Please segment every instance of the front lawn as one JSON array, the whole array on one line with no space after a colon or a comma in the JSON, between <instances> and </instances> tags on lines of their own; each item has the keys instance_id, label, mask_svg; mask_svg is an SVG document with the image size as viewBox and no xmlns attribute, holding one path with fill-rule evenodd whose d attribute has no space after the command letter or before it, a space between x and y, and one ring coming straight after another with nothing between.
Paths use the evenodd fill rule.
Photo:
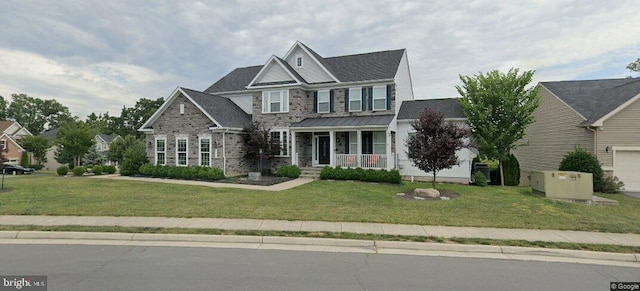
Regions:
<instances>
[{"instance_id":1,"label":"front lawn","mask_svg":"<svg viewBox=\"0 0 640 291\"><path fill-rule=\"evenodd\" d=\"M370 222L433 225L578 230L640 233L640 201L620 194L600 194L607 198L618 200L621 206L601 206L565 203L544 199L531 194L530 189L525 187L480 187L446 184L438 187L460 193L459 197L449 201L410 201L395 198L395 194L412 188L428 186L420 183L408 183L396 185L343 181L318 181L285 191L275 192L130 181L76 177L60 177L53 174L40 172L30 176L12 176L5 179L5 187L14 188L9 192L0 192L0 215L69 215L124 216L201 217Z\"/></svg>"}]
</instances>

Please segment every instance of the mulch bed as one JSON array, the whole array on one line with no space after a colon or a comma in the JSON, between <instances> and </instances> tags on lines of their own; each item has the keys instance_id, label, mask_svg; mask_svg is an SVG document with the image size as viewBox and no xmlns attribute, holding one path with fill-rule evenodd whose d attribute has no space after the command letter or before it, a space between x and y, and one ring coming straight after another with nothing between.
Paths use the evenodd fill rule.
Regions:
<instances>
[{"instance_id":1,"label":"mulch bed","mask_svg":"<svg viewBox=\"0 0 640 291\"><path fill-rule=\"evenodd\" d=\"M289 181L294 179L286 177L266 176L262 176L260 180L249 180L247 176L239 176L237 177L231 177L220 180L214 181L212 182L222 183L243 184L252 185L265 186L269 186Z\"/></svg>"},{"instance_id":2,"label":"mulch bed","mask_svg":"<svg viewBox=\"0 0 640 291\"><path fill-rule=\"evenodd\" d=\"M441 196L440 198L432 198L425 195L414 195L413 191L412 191L401 193L396 194L396 199L408 200L419 201L442 201L451 200L455 198L459 197L459 194L453 191L445 190L437 190L440 192ZM405 195L400 195L403 194Z\"/></svg>"}]
</instances>

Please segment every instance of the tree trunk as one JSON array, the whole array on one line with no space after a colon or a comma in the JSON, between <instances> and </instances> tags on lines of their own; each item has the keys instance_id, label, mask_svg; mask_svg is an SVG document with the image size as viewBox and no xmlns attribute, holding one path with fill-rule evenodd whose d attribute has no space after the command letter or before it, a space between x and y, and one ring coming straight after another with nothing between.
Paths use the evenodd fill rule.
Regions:
<instances>
[{"instance_id":1,"label":"tree trunk","mask_svg":"<svg viewBox=\"0 0 640 291\"><path fill-rule=\"evenodd\" d=\"M499 166L500 174L501 186L502 186L506 185L504 183L504 176L503 165L503 161L501 160L499 160Z\"/></svg>"},{"instance_id":2,"label":"tree trunk","mask_svg":"<svg viewBox=\"0 0 640 291\"><path fill-rule=\"evenodd\" d=\"M432 185L433 189L436 189L436 175L437 175L436 171L433 172L433 176Z\"/></svg>"}]
</instances>

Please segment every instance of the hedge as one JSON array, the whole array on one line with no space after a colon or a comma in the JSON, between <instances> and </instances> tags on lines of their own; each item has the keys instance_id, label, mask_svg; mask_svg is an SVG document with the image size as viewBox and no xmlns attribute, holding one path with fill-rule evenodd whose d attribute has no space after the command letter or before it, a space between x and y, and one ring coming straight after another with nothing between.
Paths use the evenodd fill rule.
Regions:
<instances>
[{"instance_id":1,"label":"hedge","mask_svg":"<svg viewBox=\"0 0 640 291\"><path fill-rule=\"evenodd\" d=\"M398 170L394 169L388 171L385 169L379 170L356 168L326 167L322 169L320 176L321 179L341 180L355 180L371 182L384 182L398 184L401 182L401 177Z\"/></svg>"},{"instance_id":2,"label":"hedge","mask_svg":"<svg viewBox=\"0 0 640 291\"><path fill-rule=\"evenodd\" d=\"M145 164L138 169L139 174L146 177L167 178L193 180L208 180L206 181L220 180L225 178L224 173L221 169L213 167L200 167L202 166L190 167L169 166Z\"/></svg>"},{"instance_id":3,"label":"hedge","mask_svg":"<svg viewBox=\"0 0 640 291\"><path fill-rule=\"evenodd\" d=\"M301 175L301 171L299 167L296 165L284 165L280 167L279 167L277 171L277 176L282 177L297 178Z\"/></svg>"}]
</instances>

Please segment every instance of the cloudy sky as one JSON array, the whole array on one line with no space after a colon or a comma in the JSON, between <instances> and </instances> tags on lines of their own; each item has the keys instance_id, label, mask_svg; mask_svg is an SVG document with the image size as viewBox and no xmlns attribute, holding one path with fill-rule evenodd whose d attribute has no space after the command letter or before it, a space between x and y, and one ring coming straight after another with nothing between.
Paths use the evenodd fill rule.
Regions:
<instances>
[{"instance_id":1,"label":"cloudy sky","mask_svg":"<svg viewBox=\"0 0 640 291\"><path fill-rule=\"evenodd\" d=\"M571 80L636 76L624 68L640 56L640 4L636 1L566 1L554 0L532 1L388 1L378 0L356 1L305 1L301 0L273 1L142 1L90 0L72 1L0 0L0 95L9 100L11 93L23 93L44 99L55 98L81 118L92 112L119 115L122 106L132 106L141 97L151 98L166 97L178 86L203 90L236 67L264 64L272 54L283 56L298 39L325 57L402 48L407 48L416 99L458 96L454 86L460 84L459 75L471 75L496 69L506 70L512 67L536 71L535 81Z\"/></svg>"}]
</instances>

